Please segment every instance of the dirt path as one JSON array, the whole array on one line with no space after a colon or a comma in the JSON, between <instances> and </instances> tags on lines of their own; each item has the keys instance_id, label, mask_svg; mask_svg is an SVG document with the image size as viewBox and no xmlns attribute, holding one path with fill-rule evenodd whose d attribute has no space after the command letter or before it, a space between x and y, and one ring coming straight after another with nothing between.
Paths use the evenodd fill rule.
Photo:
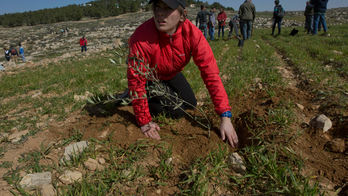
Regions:
<instances>
[{"instance_id":1,"label":"dirt path","mask_svg":"<svg viewBox=\"0 0 348 196\"><path fill-rule=\"evenodd\" d=\"M327 132L323 133L321 129L310 127L308 125L311 118L323 112L319 110L320 105L326 104L323 102L315 102L313 101L316 96L309 91L313 86L309 85L307 80L303 79L299 70L289 57L280 51L275 47L276 51L274 56L279 59L280 65L278 68L280 73L284 79L282 80L287 83L289 88L292 89L299 94L307 94L310 99L304 100L300 100L295 104L300 104L305 109L297 109L297 116L304 132L296 140L292 146L296 153L300 155L305 159L305 168L302 174L312 176L312 179L321 181L322 187L326 187L329 189L335 189L345 185L341 182L348 181L347 153L343 153L331 152L327 150L328 144L335 139L345 139L344 132L341 124L333 122L333 128ZM331 113L327 109L324 114ZM329 191L328 194L333 194L334 192Z\"/></svg>"}]
</instances>

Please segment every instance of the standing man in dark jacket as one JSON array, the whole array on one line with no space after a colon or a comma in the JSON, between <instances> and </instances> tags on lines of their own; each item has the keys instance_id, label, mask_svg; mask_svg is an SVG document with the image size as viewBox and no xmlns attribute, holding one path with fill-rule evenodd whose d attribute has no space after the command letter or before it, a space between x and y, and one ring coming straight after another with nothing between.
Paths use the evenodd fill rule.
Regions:
<instances>
[{"instance_id":1,"label":"standing man in dark jacket","mask_svg":"<svg viewBox=\"0 0 348 196\"><path fill-rule=\"evenodd\" d=\"M255 15L256 13L255 6L252 2L251 4L251 0L247 0L240 6L239 11L239 16L242 22L241 26L242 26L243 41L244 40L249 39L251 35L252 22L255 20Z\"/></svg>"},{"instance_id":2,"label":"standing man in dark jacket","mask_svg":"<svg viewBox=\"0 0 348 196\"><path fill-rule=\"evenodd\" d=\"M278 23L278 34L282 33L281 32L281 26L282 18L281 18L277 16L279 12L283 10L282 6L279 4L280 2L279 0L275 0L275 4L272 20L274 20L274 22L272 28L272 35L271 33L272 37L274 35L275 27Z\"/></svg>"},{"instance_id":3,"label":"standing man in dark jacket","mask_svg":"<svg viewBox=\"0 0 348 196\"><path fill-rule=\"evenodd\" d=\"M312 30L313 24L313 18L314 12L313 7L314 7L308 0L306 3L305 13L304 11L305 21L305 29L307 30L307 34L311 33L313 29Z\"/></svg>"},{"instance_id":4,"label":"standing man in dark jacket","mask_svg":"<svg viewBox=\"0 0 348 196\"><path fill-rule=\"evenodd\" d=\"M327 9L327 4L329 0L312 0L311 3L312 4L314 5L314 22L312 34L315 35L317 34L318 24L320 19L321 24L323 25L324 33L329 36L330 35L326 32L328 31L325 19L325 13Z\"/></svg>"},{"instance_id":5,"label":"standing man in dark jacket","mask_svg":"<svg viewBox=\"0 0 348 196\"><path fill-rule=\"evenodd\" d=\"M196 21L196 27L198 23L199 20L199 29L203 31L204 36L207 40L207 17L206 17L207 15L211 16L212 14L212 13L205 10L205 6L203 5L201 5L201 12L200 10L197 14Z\"/></svg>"},{"instance_id":6,"label":"standing man in dark jacket","mask_svg":"<svg viewBox=\"0 0 348 196\"><path fill-rule=\"evenodd\" d=\"M81 51L82 53L84 49L86 53L87 49L87 41L84 35L80 40Z\"/></svg>"}]
</instances>

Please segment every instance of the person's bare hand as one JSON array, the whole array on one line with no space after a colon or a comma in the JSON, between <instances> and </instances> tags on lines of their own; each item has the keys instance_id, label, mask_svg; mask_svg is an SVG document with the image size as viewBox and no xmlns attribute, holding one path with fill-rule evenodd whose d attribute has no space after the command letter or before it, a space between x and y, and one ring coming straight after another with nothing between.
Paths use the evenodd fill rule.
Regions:
<instances>
[{"instance_id":1,"label":"person's bare hand","mask_svg":"<svg viewBox=\"0 0 348 196\"><path fill-rule=\"evenodd\" d=\"M161 138L158 132L159 130L160 132L160 127L155 123L151 121L147 124L143 126L141 126L141 130L145 136L146 135L148 137L155 139L160 140Z\"/></svg>"},{"instance_id":2,"label":"person's bare hand","mask_svg":"<svg viewBox=\"0 0 348 196\"><path fill-rule=\"evenodd\" d=\"M232 147L237 148L239 145L238 137L232 124L230 118L226 117L222 117L221 119L220 130L222 140L223 140L227 139Z\"/></svg>"}]
</instances>

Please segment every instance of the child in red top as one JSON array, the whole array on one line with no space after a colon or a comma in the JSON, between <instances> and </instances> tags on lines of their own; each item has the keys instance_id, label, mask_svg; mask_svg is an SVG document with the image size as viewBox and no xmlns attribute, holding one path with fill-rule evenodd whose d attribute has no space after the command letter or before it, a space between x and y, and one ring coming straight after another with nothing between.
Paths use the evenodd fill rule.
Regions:
<instances>
[{"instance_id":1,"label":"child in red top","mask_svg":"<svg viewBox=\"0 0 348 196\"><path fill-rule=\"evenodd\" d=\"M87 51L87 41L84 35L80 40L81 52L83 52L83 50Z\"/></svg>"},{"instance_id":2,"label":"child in red top","mask_svg":"<svg viewBox=\"0 0 348 196\"><path fill-rule=\"evenodd\" d=\"M224 9L222 6L220 9L220 12L217 17L219 25L218 38L220 37L220 30L222 30L222 37L224 37L224 28L227 17L226 12L225 14Z\"/></svg>"}]
</instances>

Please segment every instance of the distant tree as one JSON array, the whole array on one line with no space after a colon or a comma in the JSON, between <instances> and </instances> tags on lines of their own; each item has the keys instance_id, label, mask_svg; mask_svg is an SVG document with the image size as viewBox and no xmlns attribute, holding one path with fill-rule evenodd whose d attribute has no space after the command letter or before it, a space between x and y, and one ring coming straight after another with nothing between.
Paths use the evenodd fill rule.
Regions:
<instances>
[{"instance_id":1,"label":"distant tree","mask_svg":"<svg viewBox=\"0 0 348 196\"><path fill-rule=\"evenodd\" d=\"M130 12L135 12L139 11L139 6L140 4L136 1L131 1L130 4Z\"/></svg>"},{"instance_id":2,"label":"distant tree","mask_svg":"<svg viewBox=\"0 0 348 196\"><path fill-rule=\"evenodd\" d=\"M226 7L226 10L234 11L234 8L232 7Z\"/></svg>"},{"instance_id":3,"label":"distant tree","mask_svg":"<svg viewBox=\"0 0 348 196\"><path fill-rule=\"evenodd\" d=\"M209 3L206 1L204 4L207 9L209 7Z\"/></svg>"},{"instance_id":4,"label":"distant tree","mask_svg":"<svg viewBox=\"0 0 348 196\"><path fill-rule=\"evenodd\" d=\"M213 8L214 7L218 10L222 7L226 8L220 4L221 3L215 2L209 6L209 8Z\"/></svg>"},{"instance_id":5,"label":"distant tree","mask_svg":"<svg viewBox=\"0 0 348 196\"><path fill-rule=\"evenodd\" d=\"M151 5L150 4L146 4L144 8L145 8L145 11L150 11L151 9Z\"/></svg>"}]
</instances>

